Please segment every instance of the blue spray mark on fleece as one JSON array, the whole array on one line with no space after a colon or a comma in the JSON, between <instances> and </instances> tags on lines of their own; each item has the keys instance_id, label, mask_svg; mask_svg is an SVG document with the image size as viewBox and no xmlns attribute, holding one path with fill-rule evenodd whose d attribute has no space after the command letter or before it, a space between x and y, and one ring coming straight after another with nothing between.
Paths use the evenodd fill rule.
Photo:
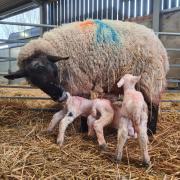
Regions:
<instances>
[{"instance_id":1,"label":"blue spray mark on fleece","mask_svg":"<svg viewBox=\"0 0 180 180\"><path fill-rule=\"evenodd\" d=\"M121 44L120 37L118 33L110 26L106 24L99 20L94 20L95 24L96 22L97 27L96 36L96 40L98 43L102 43L117 44Z\"/></svg>"}]
</instances>

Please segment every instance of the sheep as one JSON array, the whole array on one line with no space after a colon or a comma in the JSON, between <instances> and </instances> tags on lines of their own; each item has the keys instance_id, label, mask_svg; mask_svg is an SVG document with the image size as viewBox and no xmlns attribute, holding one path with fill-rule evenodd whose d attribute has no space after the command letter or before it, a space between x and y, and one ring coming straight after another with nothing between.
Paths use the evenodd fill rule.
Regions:
<instances>
[{"instance_id":1,"label":"sheep","mask_svg":"<svg viewBox=\"0 0 180 180\"><path fill-rule=\"evenodd\" d=\"M67 98L65 108L54 115L48 127L48 132L51 132L57 123L59 122L59 132L57 140L57 142L61 147L63 144L64 140L64 136L67 126L74 121L77 117L82 116L88 117L88 124L89 130L88 128L88 133L89 137L94 135L94 130L96 133L98 142L101 149L106 149L107 146L104 138L103 131L103 127L111 123L114 115L114 112L110 101L105 99L97 99L91 100L77 96L71 96L68 92L67 94Z\"/></svg>"},{"instance_id":2,"label":"sheep","mask_svg":"<svg viewBox=\"0 0 180 180\"><path fill-rule=\"evenodd\" d=\"M122 157L123 147L127 139L128 135L128 125L129 121L132 121L133 126L136 133L137 133L141 151L142 155L143 163L145 165L150 165L150 158L148 152L148 148L147 123L148 117L147 110L147 106L144 100L144 98L141 92L135 90L135 84L140 80L141 76L134 76L130 74L125 74L120 80L117 84L118 88L122 87L123 85L124 91L124 98L122 103L121 112L121 118L119 124L118 135L117 156L117 161L120 162Z\"/></svg>"},{"instance_id":3,"label":"sheep","mask_svg":"<svg viewBox=\"0 0 180 180\"><path fill-rule=\"evenodd\" d=\"M165 88L166 84L166 75L169 69L169 64L166 50L154 32L142 25L135 24L137 23L108 20L90 20L92 19L81 22L75 22L58 27L48 32L44 33L43 37L33 40L23 47L22 47L18 56L18 64L20 69L16 72L6 76L5 77L9 79L24 77L52 97L53 100L62 101L66 98L65 92L67 91L76 96L88 97L92 90L104 98L107 94L111 94L118 98L119 91L116 84L123 75L129 73L137 75L141 75L142 78L138 84L140 90L144 96L150 112L149 129L152 133L156 133L156 127L159 103L161 94Z\"/></svg>"}]
</instances>

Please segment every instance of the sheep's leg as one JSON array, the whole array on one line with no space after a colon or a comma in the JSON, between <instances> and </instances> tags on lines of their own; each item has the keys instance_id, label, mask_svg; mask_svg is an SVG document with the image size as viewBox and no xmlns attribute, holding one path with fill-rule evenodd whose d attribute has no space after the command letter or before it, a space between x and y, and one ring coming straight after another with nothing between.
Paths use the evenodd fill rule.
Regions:
<instances>
[{"instance_id":1,"label":"sheep's leg","mask_svg":"<svg viewBox=\"0 0 180 180\"><path fill-rule=\"evenodd\" d=\"M123 117L122 117L119 124L118 134L118 138L117 151L116 159L118 163L120 163L122 158L124 144L125 144L128 137L128 119L127 119Z\"/></svg>"},{"instance_id":2,"label":"sheep's leg","mask_svg":"<svg viewBox=\"0 0 180 180\"><path fill-rule=\"evenodd\" d=\"M87 122L88 126L88 136L94 136L95 134L95 132L93 128L93 125L96 120L92 115L89 115L88 118Z\"/></svg>"},{"instance_id":3,"label":"sheep's leg","mask_svg":"<svg viewBox=\"0 0 180 180\"><path fill-rule=\"evenodd\" d=\"M70 123L72 123L77 116L71 112L68 112L62 120L60 121L59 126L59 132L57 140L57 145L58 143L61 147L64 141L64 137L66 129Z\"/></svg>"},{"instance_id":4,"label":"sheep's leg","mask_svg":"<svg viewBox=\"0 0 180 180\"><path fill-rule=\"evenodd\" d=\"M84 133L88 131L87 121L87 117L82 117L84 116L80 117L80 119L81 119L79 132L80 132Z\"/></svg>"},{"instance_id":5,"label":"sheep's leg","mask_svg":"<svg viewBox=\"0 0 180 180\"><path fill-rule=\"evenodd\" d=\"M148 122L148 126L147 124L148 130L147 132L150 137L152 134L156 134L156 130L158 118L158 115L159 105L154 104L150 105L152 104L148 104L149 117Z\"/></svg>"},{"instance_id":6,"label":"sheep's leg","mask_svg":"<svg viewBox=\"0 0 180 180\"><path fill-rule=\"evenodd\" d=\"M148 152L148 142L147 127L147 120L148 118L146 113L142 113L140 125L139 124L138 138L141 151L143 162L144 165L150 165L150 158Z\"/></svg>"},{"instance_id":7,"label":"sheep's leg","mask_svg":"<svg viewBox=\"0 0 180 180\"><path fill-rule=\"evenodd\" d=\"M107 148L107 145L104 137L103 128L107 125L111 123L113 118L113 113L108 112L110 113L101 114L101 117L97 120L94 122L93 126L96 133L98 142L101 149L104 150Z\"/></svg>"},{"instance_id":8,"label":"sheep's leg","mask_svg":"<svg viewBox=\"0 0 180 180\"><path fill-rule=\"evenodd\" d=\"M64 109L54 114L52 119L50 123L49 124L48 128L47 129L48 132L52 132L53 129L60 120L65 116L66 110Z\"/></svg>"}]
</instances>

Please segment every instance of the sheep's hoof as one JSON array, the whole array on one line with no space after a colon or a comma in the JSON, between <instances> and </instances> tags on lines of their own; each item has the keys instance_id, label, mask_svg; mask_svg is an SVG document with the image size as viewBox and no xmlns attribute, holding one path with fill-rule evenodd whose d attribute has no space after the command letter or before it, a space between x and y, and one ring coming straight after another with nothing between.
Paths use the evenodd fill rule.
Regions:
<instances>
[{"instance_id":1,"label":"sheep's hoof","mask_svg":"<svg viewBox=\"0 0 180 180\"><path fill-rule=\"evenodd\" d=\"M100 145L99 146L100 150L102 151L106 151L107 149L107 144L102 144Z\"/></svg>"}]
</instances>

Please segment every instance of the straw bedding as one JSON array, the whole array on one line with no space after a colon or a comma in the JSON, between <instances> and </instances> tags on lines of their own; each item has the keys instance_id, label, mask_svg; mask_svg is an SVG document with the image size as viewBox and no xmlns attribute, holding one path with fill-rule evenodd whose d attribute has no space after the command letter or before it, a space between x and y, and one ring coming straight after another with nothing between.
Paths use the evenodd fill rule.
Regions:
<instances>
[{"instance_id":1,"label":"straw bedding","mask_svg":"<svg viewBox=\"0 0 180 180\"><path fill-rule=\"evenodd\" d=\"M135 140L129 140L124 149L124 156L122 164L118 165L114 161L114 154L116 146L116 132L112 133L107 129L105 137L108 143L108 151L103 153L98 149L98 145L95 139L91 140L86 138L86 134L80 133L78 131L75 124L70 126L66 134L64 146L60 149L56 144L57 128L51 135L44 132L53 114L46 112L36 112L25 110L17 110L17 107L22 108L32 107L32 104L28 101L7 101L1 100L0 105L0 179L96 179L166 179L178 179L180 176L180 153L179 149L180 145L180 114L173 112L160 112L159 117L158 129L157 134L150 138L149 152L151 157L152 166L147 169L141 166L141 163L139 157L139 148ZM161 109L180 109L179 105L172 104L167 106L161 106ZM173 99L171 94L167 94L163 97L167 99ZM175 93L174 98L176 99L180 99L180 95ZM17 90L11 90L11 96L14 92L16 96L18 92ZM31 90L37 95L41 91L37 90ZM55 106L50 101L47 107ZM24 90L20 96L24 96L27 95ZM37 108L41 103L33 103ZM6 89L3 90L9 94Z\"/></svg>"}]
</instances>

